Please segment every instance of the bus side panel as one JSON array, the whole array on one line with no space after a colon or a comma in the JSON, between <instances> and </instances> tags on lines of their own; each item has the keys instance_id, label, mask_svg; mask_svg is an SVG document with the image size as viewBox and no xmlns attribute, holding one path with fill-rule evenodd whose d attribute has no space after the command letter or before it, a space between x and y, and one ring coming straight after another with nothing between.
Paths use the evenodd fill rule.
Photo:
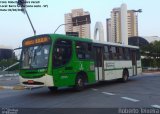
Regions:
<instances>
[{"instance_id":1,"label":"bus side panel","mask_svg":"<svg viewBox=\"0 0 160 114\"><path fill-rule=\"evenodd\" d=\"M127 68L129 72L129 76L132 76L133 74L132 64L131 61L104 61L104 66L105 76L105 80L110 80L115 79L122 78L123 69L126 68Z\"/></svg>"},{"instance_id":2,"label":"bus side panel","mask_svg":"<svg viewBox=\"0 0 160 114\"><path fill-rule=\"evenodd\" d=\"M88 83L94 83L95 81L95 73L93 69L94 69L94 65L93 67L94 63L93 62L85 61L75 61L69 64L64 67L56 69L53 70L54 80L55 86L60 87L67 86L71 86L75 85L75 83L76 77L79 72L85 72L87 76ZM66 70L67 66L68 68L72 68L70 67L71 65L73 69L69 70L71 69L67 69L69 71L66 71Z\"/></svg>"},{"instance_id":3,"label":"bus side panel","mask_svg":"<svg viewBox=\"0 0 160 114\"><path fill-rule=\"evenodd\" d=\"M94 83L95 81L95 77L94 66L94 62L93 61L89 61L85 60L86 61L75 61L75 66L74 66L78 75L79 72L83 72L86 73L87 77L88 83Z\"/></svg>"},{"instance_id":4,"label":"bus side panel","mask_svg":"<svg viewBox=\"0 0 160 114\"><path fill-rule=\"evenodd\" d=\"M53 67L53 74L54 78L53 78L55 85L55 86L59 87L68 86L73 86L75 85L75 81L78 73L81 72L85 72L87 75L87 79L89 83L94 83L95 81L95 79L94 64L93 60L79 60L77 57L75 46L75 42L73 40L72 51L72 57L68 64L66 64L63 66L59 68L54 69Z\"/></svg>"},{"instance_id":5,"label":"bus side panel","mask_svg":"<svg viewBox=\"0 0 160 114\"><path fill-rule=\"evenodd\" d=\"M59 68L61 69L57 69L53 70L54 74L53 72L54 78L53 79L56 87L58 87L69 86L74 85L74 80L76 76L76 73L74 72L67 72L69 73L65 72L64 74L64 69L66 68Z\"/></svg>"}]
</instances>

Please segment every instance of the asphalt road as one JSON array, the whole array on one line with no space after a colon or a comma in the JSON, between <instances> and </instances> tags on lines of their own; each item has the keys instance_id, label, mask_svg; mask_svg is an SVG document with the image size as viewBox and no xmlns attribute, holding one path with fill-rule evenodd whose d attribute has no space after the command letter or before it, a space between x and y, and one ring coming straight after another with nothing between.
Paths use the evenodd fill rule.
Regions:
<instances>
[{"instance_id":1,"label":"asphalt road","mask_svg":"<svg viewBox=\"0 0 160 114\"><path fill-rule=\"evenodd\" d=\"M0 107L29 108L145 108L160 108L160 73L156 73L158 74L144 74L141 76L131 77L127 83L122 83L118 81L113 81L103 82L96 84L88 86L87 86L85 90L80 92L76 92L71 88L62 88L57 91L58 92L53 93L49 92L48 88L44 88L29 90L11 90L7 89L3 90L0 90ZM0 79L0 85L14 85L18 84L18 79L19 78L15 77L10 79L6 78Z\"/></svg>"}]
</instances>

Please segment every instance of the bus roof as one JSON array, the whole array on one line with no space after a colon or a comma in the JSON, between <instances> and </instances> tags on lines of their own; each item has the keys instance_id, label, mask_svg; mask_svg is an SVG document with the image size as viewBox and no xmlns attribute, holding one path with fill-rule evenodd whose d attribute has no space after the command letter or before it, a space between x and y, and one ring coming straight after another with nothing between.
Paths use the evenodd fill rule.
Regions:
<instances>
[{"instance_id":1,"label":"bus roof","mask_svg":"<svg viewBox=\"0 0 160 114\"><path fill-rule=\"evenodd\" d=\"M61 35L63 34L51 34L51 37L53 35L53 37L64 37L68 39L79 41L84 41L91 42L99 44L103 44L106 45L104 44L109 45L118 46L123 47L134 48L138 49L139 47L138 46L126 45L121 44L117 43L107 42L102 42L91 39L87 38L83 38L71 36Z\"/></svg>"},{"instance_id":2,"label":"bus roof","mask_svg":"<svg viewBox=\"0 0 160 114\"><path fill-rule=\"evenodd\" d=\"M41 36L46 36L44 35L49 36L52 38L50 39L59 38L63 38L72 40L76 41L91 42L99 44L109 45L116 46L124 47L133 48L139 49L139 47L130 45L126 45L117 43L108 42L104 41L104 42L99 41L87 38L83 38L71 36L69 36L61 34L41 34L43 35L38 35L34 36L24 39L25 41L27 39L36 37L37 38Z\"/></svg>"},{"instance_id":3,"label":"bus roof","mask_svg":"<svg viewBox=\"0 0 160 114\"><path fill-rule=\"evenodd\" d=\"M116 43L108 42L104 41L104 42L93 40L93 43L101 44L108 45L116 46L123 47L134 48L139 49L139 47L137 46L127 45Z\"/></svg>"},{"instance_id":4,"label":"bus roof","mask_svg":"<svg viewBox=\"0 0 160 114\"><path fill-rule=\"evenodd\" d=\"M87 38L83 38L71 36L68 36L60 34L48 34L52 37L50 38L64 38L77 41L81 41L88 42L92 42L92 39Z\"/></svg>"}]
</instances>

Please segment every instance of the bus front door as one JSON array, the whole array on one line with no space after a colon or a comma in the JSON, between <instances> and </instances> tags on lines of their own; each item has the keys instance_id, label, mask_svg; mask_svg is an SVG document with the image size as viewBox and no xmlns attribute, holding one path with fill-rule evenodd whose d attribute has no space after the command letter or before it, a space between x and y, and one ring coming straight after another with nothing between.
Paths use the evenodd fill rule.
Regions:
<instances>
[{"instance_id":1,"label":"bus front door","mask_svg":"<svg viewBox=\"0 0 160 114\"><path fill-rule=\"evenodd\" d=\"M95 70L96 80L98 81L99 80L103 80L104 79L103 66L103 58L102 54L103 56L102 51L102 47L94 47L95 52L94 53L95 66Z\"/></svg>"}]
</instances>

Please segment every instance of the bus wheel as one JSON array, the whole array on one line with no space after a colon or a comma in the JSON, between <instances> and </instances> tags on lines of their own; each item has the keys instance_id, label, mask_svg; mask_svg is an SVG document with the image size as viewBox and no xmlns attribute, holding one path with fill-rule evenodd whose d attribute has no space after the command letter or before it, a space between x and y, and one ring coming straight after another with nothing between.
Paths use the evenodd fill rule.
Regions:
<instances>
[{"instance_id":1,"label":"bus wheel","mask_svg":"<svg viewBox=\"0 0 160 114\"><path fill-rule=\"evenodd\" d=\"M84 89L85 85L85 81L82 75L78 75L75 82L75 87L74 87L76 91L80 91Z\"/></svg>"},{"instance_id":2,"label":"bus wheel","mask_svg":"<svg viewBox=\"0 0 160 114\"><path fill-rule=\"evenodd\" d=\"M57 91L58 88L56 87L49 87L47 88L51 91L49 92L53 92Z\"/></svg>"},{"instance_id":3,"label":"bus wheel","mask_svg":"<svg viewBox=\"0 0 160 114\"><path fill-rule=\"evenodd\" d=\"M128 80L129 75L128 70L124 70L123 73L122 82L127 82Z\"/></svg>"}]
</instances>

